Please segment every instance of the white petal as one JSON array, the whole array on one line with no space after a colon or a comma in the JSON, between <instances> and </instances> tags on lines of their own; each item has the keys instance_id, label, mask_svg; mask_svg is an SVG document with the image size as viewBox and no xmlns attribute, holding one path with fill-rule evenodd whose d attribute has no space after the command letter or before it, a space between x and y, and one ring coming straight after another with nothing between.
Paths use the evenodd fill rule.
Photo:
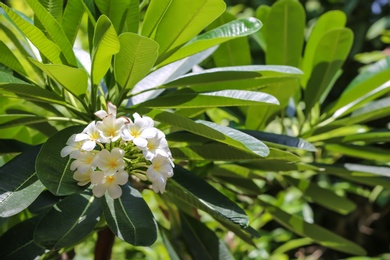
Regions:
<instances>
[{"instance_id":1,"label":"white petal","mask_svg":"<svg viewBox=\"0 0 390 260\"><path fill-rule=\"evenodd\" d=\"M81 164L83 165L78 166L78 168L77 168L79 172L83 174L87 172L91 169L91 166L86 164Z\"/></svg>"},{"instance_id":2,"label":"white petal","mask_svg":"<svg viewBox=\"0 0 390 260\"><path fill-rule=\"evenodd\" d=\"M133 139L133 142L136 146L144 148L147 146L147 140L145 138L139 137L137 137Z\"/></svg>"},{"instance_id":3,"label":"white petal","mask_svg":"<svg viewBox=\"0 0 390 260\"><path fill-rule=\"evenodd\" d=\"M120 186L115 184L113 184L108 187L108 192L111 198L115 199L119 198L122 194L122 190Z\"/></svg>"},{"instance_id":4,"label":"white petal","mask_svg":"<svg viewBox=\"0 0 390 260\"><path fill-rule=\"evenodd\" d=\"M76 134L75 138L73 139L77 142L82 141L90 139L90 136L89 135L84 133L79 133L81 134Z\"/></svg>"},{"instance_id":5,"label":"white petal","mask_svg":"<svg viewBox=\"0 0 390 260\"><path fill-rule=\"evenodd\" d=\"M107 112L103 110L98 110L100 111L96 111L94 114L101 119L105 118L108 114L107 113Z\"/></svg>"},{"instance_id":6,"label":"white petal","mask_svg":"<svg viewBox=\"0 0 390 260\"><path fill-rule=\"evenodd\" d=\"M112 114L115 118L116 117L117 107L113 104L110 102L108 102L107 105L108 114Z\"/></svg>"},{"instance_id":7,"label":"white petal","mask_svg":"<svg viewBox=\"0 0 390 260\"><path fill-rule=\"evenodd\" d=\"M100 171L95 171L97 172L92 172L90 176L91 179L91 183L94 184L99 184L103 183L103 182L105 178L105 177L104 173Z\"/></svg>"},{"instance_id":8,"label":"white petal","mask_svg":"<svg viewBox=\"0 0 390 260\"><path fill-rule=\"evenodd\" d=\"M106 190L106 186L103 184L99 184L93 187L93 194L97 197L101 197L105 194Z\"/></svg>"},{"instance_id":9,"label":"white petal","mask_svg":"<svg viewBox=\"0 0 390 260\"><path fill-rule=\"evenodd\" d=\"M152 138L156 136L157 134L157 132L155 128L147 128L143 130L141 136L145 138Z\"/></svg>"},{"instance_id":10,"label":"white petal","mask_svg":"<svg viewBox=\"0 0 390 260\"><path fill-rule=\"evenodd\" d=\"M117 173L115 177L115 183L121 185L123 185L127 183L129 175L128 174L126 171L121 171Z\"/></svg>"},{"instance_id":11,"label":"white petal","mask_svg":"<svg viewBox=\"0 0 390 260\"><path fill-rule=\"evenodd\" d=\"M94 141L87 141L82 145L82 149L86 151L91 151L95 148L96 144L96 142Z\"/></svg>"},{"instance_id":12,"label":"white petal","mask_svg":"<svg viewBox=\"0 0 390 260\"><path fill-rule=\"evenodd\" d=\"M75 151L75 148L70 146L65 146L61 151L61 157L65 157L69 155L71 152Z\"/></svg>"}]
</instances>

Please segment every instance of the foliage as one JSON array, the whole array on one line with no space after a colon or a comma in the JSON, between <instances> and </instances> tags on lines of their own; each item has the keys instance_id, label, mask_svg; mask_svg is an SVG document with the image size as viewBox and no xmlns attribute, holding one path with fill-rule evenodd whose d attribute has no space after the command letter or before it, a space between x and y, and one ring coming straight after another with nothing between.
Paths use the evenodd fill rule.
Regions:
<instances>
[{"instance_id":1,"label":"foliage","mask_svg":"<svg viewBox=\"0 0 390 260\"><path fill-rule=\"evenodd\" d=\"M2 259L33 258L51 259L61 254L81 254L80 247L96 242L95 255L111 254L110 243L101 244L104 239L114 240L114 235L133 246L149 246L161 249L161 242L165 245L164 255L174 259L190 257L194 259L268 259L272 257L286 259L314 245L324 257L336 258L379 254L386 251L372 251L359 223L372 217L370 212L362 212L362 204L374 211L374 204L385 212L388 205L389 173L387 147L389 132L387 126L376 127L372 121L388 117L389 57L367 67L345 86L341 96L329 103L329 94L339 86L344 64L353 47L354 34L346 25L346 14L340 11L330 11L321 15L307 34L307 12L299 2L291 0L279 1L270 6L260 5L252 17L235 18L222 0L201 0L197 1L169 0L85 1L39 0L27 0L33 19L1 3L0 60L0 131L2 135L0 150L4 164L0 169L0 191L1 241L5 249L0 254ZM90 186L79 187L70 169L71 159L61 157L61 151L72 134L79 133L90 122L96 120L95 112L110 107L109 102L117 106L119 116L127 116L136 112L151 117L165 134L175 161L174 176L168 180L165 194L151 193L151 183L131 174L128 184L122 186L123 196L117 199L106 196L96 199ZM253 65L248 35L265 56L265 65ZM128 253L158 257L146 248L130 247Z\"/></svg>"}]
</instances>

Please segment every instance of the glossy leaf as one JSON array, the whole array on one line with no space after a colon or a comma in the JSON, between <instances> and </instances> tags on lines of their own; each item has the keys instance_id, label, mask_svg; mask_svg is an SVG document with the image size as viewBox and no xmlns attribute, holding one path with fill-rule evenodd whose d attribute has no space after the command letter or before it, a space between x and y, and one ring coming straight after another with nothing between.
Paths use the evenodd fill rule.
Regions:
<instances>
[{"instance_id":1,"label":"glossy leaf","mask_svg":"<svg viewBox=\"0 0 390 260\"><path fill-rule=\"evenodd\" d=\"M352 46L353 40L353 34L351 30L346 28L332 30L325 34L321 39L316 49L313 61L313 68L310 79L308 81L305 94L306 113L308 114L315 104L322 101L329 91L334 78L346 59Z\"/></svg>"},{"instance_id":2,"label":"glossy leaf","mask_svg":"<svg viewBox=\"0 0 390 260\"><path fill-rule=\"evenodd\" d=\"M77 181L73 180L73 172L69 168L71 160L68 156L63 158L60 154L61 150L65 147L68 139L72 134L79 133L86 127L84 126L72 126L60 131L48 139L46 143L42 146L41 150L38 155L36 162L36 170L38 177L48 190L54 194L59 196L64 195L68 195L79 192L85 189L85 187L81 187L77 185Z\"/></svg>"},{"instance_id":3,"label":"glossy leaf","mask_svg":"<svg viewBox=\"0 0 390 260\"><path fill-rule=\"evenodd\" d=\"M99 201L93 196L91 191L86 191L80 194L74 194L65 198L56 204L42 217L37 226L34 233L34 241L41 246L48 249L58 249L71 246L76 244L92 232L99 220L102 212Z\"/></svg>"},{"instance_id":4,"label":"glossy leaf","mask_svg":"<svg viewBox=\"0 0 390 260\"><path fill-rule=\"evenodd\" d=\"M267 24L264 24L262 30L260 30L251 35L254 40L258 43L264 52L266 52L267 49L265 37L265 33ZM266 21L268 20L269 12L270 14L271 7L266 5L260 5L256 10L256 12L255 17L261 21L265 22Z\"/></svg>"},{"instance_id":5,"label":"glossy leaf","mask_svg":"<svg viewBox=\"0 0 390 260\"><path fill-rule=\"evenodd\" d=\"M38 2L40 1L32 0L26 0L30 7L33 9L34 13L38 18L45 29L47 33L50 37L57 45L61 50L63 54L69 65L77 67L77 62L74 53L73 54L72 46L69 41L61 27L60 23Z\"/></svg>"},{"instance_id":6,"label":"glossy leaf","mask_svg":"<svg viewBox=\"0 0 390 260\"><path fill-rule=\"evenodd\" d=\"M70 1L67 1L61 22L61 26L68 40L72 45L74 44L83 15L85 12L85 8L83 3L82 0L74 0ZM62 7L61 10L62 12Z\"/></svg>"},{"instance_id":7,"label":"glossy leaf","mask_svg":"<svg viewBox=\"0 0 390 260\"><path fill-rule=\"evenodd\" d=\"M119 52L120 48L120 43L113 25L107 16L101 15L96 24L93 40L92 63L92 69L91 73L92 77L92 81L94 85L97 85L107 72L111 65L111 60L113 55Z\"/></svg>"},{"instance_id":8,"label":"glossy leaf","mask_svg":"<svg viewBox=\"0 0 390 260\"><path fill-rule=\"evenodd\" d=\"M208 25L220 15L222 14L225 9L225 3L221 0L205 0L191 1L173 0L165 10L164 14L161 18L156 29L156 33L154 39L160 46L159 53L160 56L159 61L165 59L170 53L190 40L197 35Z\"/></svg>"},{"instance_id":9,"label":"glossy leaf","mask_svg":"<svg viewBox=\"0 0 390 260\"><path fill-rule=\"evenodd\" d=\"M133 12L134 11L129 8L135 9L134 8L138 10L138 5L133 5L138 1L130 0L114 0L96 0L94 1L101 13L107 16L111 21L115 29L118 33L124 31L123 28L129 12ZM138 25L138 19L137 21L137 27Z\"/></svg>"},{"instance_id":10,"label":"glossy leaf","mask_svg":"<svg viewBox=\"0 0 390 260\"><path fill-rule=\"evenodd\" d=\"M30 148L0 168L0 216L4 218L15 215L28 207L38 196L45 188L39 180L35 171L35 160L41 146Z\"/></svg>"},{"instance_id":11,"label":"glossy leaf","mask_svg":"<svg viewBox=\"0 0 390 260\"><path fill-rule=\"evenodd\" d=\"M346 15L342 11L336 10L332 10L334 11L329 11L320 16L316 22L311 32L305 48L304 57L302 65L302 69L304 72L302 79L302 83L304 87L306 87L307 82L310 77L313 67L313 62L317 53L317 47L321 42L323 35L324 35L332 30L340 28L344 28L346 23Z\"/></svg>"},{"instance_id":12,"label":"glossy leaf","mask_svg":"<svg viewBox=\"0 0 390 260\"><path fill-rule=\"evenodd\" d=\"M36 27L25 20L21 17L15 12L11 9L2 3L0 5L9 16L15 24L32 43L48 60L55 64L62 64L61 57L60 59L61 53L61 49L53 42L46 37L43 32Z\"/></svg>"},{"instance_id":13,"label":"glossy leaf","mask_svg":"<svg viewBox=\"0 0 390 260\"><path fill-rule=\"evenodd\" d=\"M121 185L123 193L121 197L114 200L107 194L101 199L104 215L107 221L107 223L112 232L121 239L135 246L149 246L153 244L157 237L157 226L152 213L149 208L139 191L127 184L122 186Z\"/></svg>"},{"instance_id":14,"label":"glossy leaf","mask_svg":"<svg viewBox=\"0 0 390 260\"><path fill-rule=\"evenodd\" d=\"M302 191L302 193L312 201L324 207L340 214L346 215L352 212L356 207L354 203L348 199L337 195L331 190L326 189L319 186L315 183L305 179L300 179L300 180L293 178L289 176L283 176L287 181Z\"/></svg>"},{"instance_id":15,"label":"glossy leaf","mask_svg":"<svg viewBox=\"0 0 390 260\"><path fill-rule=\"evenodd\" d=\"M24 99L29 100L40 102L44 102L57 104L64 105L66 104L60 97L53 92L47 90L42 88L27 84L23 84L11 83L9 84L0 84L0 96L5 94L7 93L11 93Z\"/></svg>"},{"instance_id":16,"label":"glossy leaf","mask_svg":"<svg viewBox=\"0 0 390 260\"><path fill-rule=\"evenodd\" d=\"M2 250L0 250L0 258L5 260L26 259L37 259L46 251L40 247L34 242L33 238L33 234L36 226L39 220L39 217L35 217L19 223L14 226L5 232L0 238L0 242L2 246Z\"/></svg>"},{"instance_id":17,"label":"glossy leaf","mask_svg":"<svg viewBox=\"0 0 390 260\"><path fill-rule=\"evenodd\" d=\"M132 33L122 33L119 37L121 48L119 52L115 57L115 77L120 86L126 89L130 89L150 72L158 55L158 44L151 39Z\"/></svg>"},{"instance_id":18,"label":"glossy leaf","mask_svg":"<svg viewBox=\"0 0 390 260\"><path fill-rule=\"evenodd\" d=\"M179 49L171 56L158 65L161 66L189 56L212 47L226 42L233 39L239 39L239 37L247 36L257 31L261 28L262 24L260 21L254 18L242 18L237 20L232 21L198 36L192 39L190 42Z\"/></svg>"},{"instance_id":19,"label":"glossy leaf","mask_svg":"<svg viewBox=\"0 0 390 260\"><path fill-rule=\"evenodd\" d=\"M251 59L251 55L249 46L248 39L244 37L228 41L219 45L218 49L213 53L213 58L214 62L217 67L234 66L244 65L248 65L252 63ZM209 31L223 25L229 22L229 25L233 28L233 26L230 22L236 20L235 16L225 11L225 12L206 28ZM254 23L253 27L255 28L257 24ZM237 34L239 32L234 32Z\"/></svg>"},{"instance_id":20,"label":"glossy leaf","mask_svg":"<svg viewBox=\"0 0 390 260\"><path fill-rule=\"evenodd\" d=\"M267 48L266 59L266 64L271 65L287 65L295 67L300 67L301 54L302 52L304 38L305 18L305 10L299 2L291 1L277 1L272 7L269 13L268 18L265 22L266 23L265 32L264 30Z\"/></svg>"},{"instance_id":21,"label":"glossy leaf","mask_svg":"<svg viewBox=\"0 0 390 260\"><path fill-rule=\"evenodd\" d=\"M161 20L165 14L169 7L172 1L173 0L152 0L149 5L145 14L144 22L142 24L141 34L144 36L148 37L153 39L157 28Z\"/></svg>"},{"instance_id":22,"label":"glossy leaf","mask_svg":"<svg viewBox=\"0 0 390 260\"><path fill-rule=\"evenodd\" d=\"M144 107L159 108L204 108L215 107L238 106L249 106L272 105L277 105L280 103L272 96L261 92L238 90L223 90L214 92L200 93L184 91L178 91L170 95L154 98L140 105Z\"/></svg>"},{"instance_id":23,"label":"glossy leaf","mask_svg":"<svg viewBox=\"0 0 390 260\"><path fill-rule=\"evenodd\" d=\"M206 182L190 172L181 167L176 165L174 169L174 175L167 183L167 190L170 196L173 196L177 199L183 202L200 209L206 212L220 222L231 222L243 228L247 227L249 220L244 211L229 199Z\"/></svg>"},{"instance_id":24,"label":"glossy leaf","mask_svg":"<svg viewBox=\"0 0 390 260\"><path fill-rule=\"evenodd\" d=\"M41 4L47 11L57 22L61 22L62 18L62 14L63 0L39 0L39 1Z\"/></svg>"},{"instance_id":25,"label":"glossy leaf","mask_svg":"<svg viewBox=\"0 0 390 260\"><path fill-rule=\"evenodd\" d=\"M229 259L233 260L234 259L227 247L216 235L214 231L210 230L206 225L194 219L183 214L180 214L181 223L183 232L184 239L187 243L194 259L204 260L209 259L209 260L220 259L228 260Z\"/></svg>"},{"instance_id":26,"label":"glossy leaf","mask_svg":"<svg viewBox=\"0 0 390 260\"><path fill-rule=\"evenodd\" d=\"M388 56L387 58L379 61L371 65L367 68L354 79L352 81L347 87L342 94L331 108L329 109L328 114L333 114L333 117L336 118L346 114L352 110L360 107L366 103L388 92L388 89L390 86L388 75L390 72L390 59Z\"/></svg>"},{"instance_id":27,"label":"glossy leaf","mask_svg":"<svg viewBox=\"0 0 390 260\"><path fill-rule=\"evenodd\" d=\"M299 217L288 213L279 208L268 203L264 200L260 198L261 204L265 206L267 211L272 215L275 220L285 227L296 233L301 236L307 237L311 239L315 242L323 246L339 251L355 255L365 255L366 253L364 249L350 241L333 233L322 227L315 224L308 223Z\"/></svg>"},{"instance_id":28,"label":"glossy leaf","mask_svg":"<svg viewBox=\"0 0 390 260\"><path fill-rule=\"evenodd\" d=\"M22 75L27 75L27 74L23 66L22 65L13 53L7 46L3 41L0 41L0 54L1 52L0 59L0 63L1 63L13 70Z\"/></svg>"},{"instance_id":29,"label":"glossy leaf","mask_svg":"<svg viewBox=\"0 0 390 260\"><path fill-rule=\"evenodd\" d=\"M43 64L35 60L31 59L30 60L32 63L43 71L47 76L51 78L57 82L71 93L74 95L79 96L85 94L87 90L88 84L88 75L86 71L82 69L70 67L65 65L59 64Z\"/></svg>"}]
</instances>

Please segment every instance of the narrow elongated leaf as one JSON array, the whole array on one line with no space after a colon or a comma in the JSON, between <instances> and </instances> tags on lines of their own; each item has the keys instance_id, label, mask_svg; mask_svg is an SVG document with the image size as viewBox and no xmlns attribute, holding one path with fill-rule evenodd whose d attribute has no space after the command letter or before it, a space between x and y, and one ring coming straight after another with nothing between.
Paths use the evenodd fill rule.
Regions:
<instances>
[{"instance_id":1,"label":"narrow elongated leaf","mask_svg":"<svg viewBox=\"0 0 390 260\"><path fill-rule=\"evenodd\" d=\"M40 247L34 242L33 237L34 231L37 224L39 220L39 216L33 218L26 220L17 224L5 232L0 238L0 242L2 246L2 250L0 250L0 258L5 260L26 259L37 259L46 251Z\"/></svg>"},{"instance_id":2,"label":"narrow elongated leaf","mask_svg":"<svg viewBox=\"0 0 390 260\"><path fill-rule=\"evenodd\" d=\"M57 82L74 95L79 96L85 94L88 86L88 75L86 71L82 69L70 67L65 65L59 64L43 64L35 60L31 59L30 60L33 64L39 68L48 76Z\"/></svg>"},{"instance_id":3,"label":"narrow elongated leaf","mask_svg":"<svg viewBox=\"0 0 390 260\"><path fill-rule=\"evenodd\" d=\"M330 31L334 29L341 28L345 27L346 21L346 16L344 12L337 10L326 12L326 13L320 16L311 32L305 48L304 57L302 65L302 70L304 71L304 75L302 78L302 83L305 88L307 83L307 82L310 77L313 67L313 62L317 53L317 47L320 43L323 36Z\"/></svg>"},{"instance_id":4,"label":"narrow elongated leaf","mask_svg":"<svg viewBox=\"0 0 390 260\"><path fill-rule=\"evenodd\" d=\"M230 222L240 226L240 227L244 228L248 226L249 219L243 210L237 205L206 182L190 172L181 167L176 165L174 169L175 174L167 183L167 191L177 199L202 210L208 213L217 220L221 222Z\"/></svg>"},{"instance_id":5,"label":"narrow elongated leaf","mask_svg":"<svg viewBox=\"0 0 390 260\"><path fill-rule=\"evenodd\" d=\"M91 233L100 219L102 211L99 200L95 198L90 190L87 190L80 194L74 194L65 198L57 203L42 217L37 226L34 233L34 241L41 246L48 249L58 249L74 245Z\"/></svg>"},{"instance_id":6,"label":"narrow elongated leaf","mask_svg":"<svg viewBox=\"0 0 390 260\"><path fill-rule=\"evenodd\" d=\"M254 40L258 43L264 52L266 52L267 49L265 37L265 33L267 24L264 24L262 30L260 30L251 35ZM261 21L266 22L268 19L269 14L271 9L271 7L266 5L260 5L256 10L256 12L255 17Z\"/></svg>"},{"instance_id":7,"label":"narrow elongated leaf","mask_svg":"<svg viewBox=\"0 0 390 260\"><path fill-rule=\"evenodd\" d=\"M92 81L94 85L97 85L107 72L111 65L111 60L113 55L119 52L120 48L120 43L113 25L107 16L101 15L96 24L93 40L92 65L92 69L91 73L92 77Z\"/></svg>"},{"instance_id":8,"label":"narrow elongated leaf","mask_svg":"<svg viewBox=\"0 0 390 260\"><path fill-rule=\"evenodd\" d=\"M302 191L304 195L314 202L326 208L334 211L341 214L345 215L350 213L357 207L354 203L347 198L336 195L333 191L323 188L319 186L315 183L308 181L310 180L302 179L298 180L293 178L289 176L283 176L287 181Z\"/></svg>"},{"instance_id":9,"label":"narrow elongated leaf","mask_svg":"<svg viewBox=\"0 0 390 260\"><path fill-rule=\"evenodd\" d=\"M61 53L61 49L53 42L46 37L43 32L36 27L25 20L21 17L15 12L11 9L2 3L0 5L12 20L18 28L46 58L50 61L55 64L62 64L61 57L60 59Z\"/></svg>"},{"instance_id":10,"label":"narrow elongated leaf","mask_svg":"<svg viewBox=\"0 0 390 260\"><path fill-rule=\"evenodd\" d=\"M390 160L390 156L387 152L387 149L384 149L376 147L362 146L356 145L352 145L344 144L346 145L334 144L326 144L325 147L328 151L345 154L345 155L364 159L368 159L381 162L380 161L384 162Z\"/></svg>"},{"instance_id":11,"label":"narrow elongated leaf","mask_svg":"<svg viewBox=\"0 0 390 260\"><path fill-rule=\"evenodd\" d=\"M182 213L180 216L183 233L184 238L188 245L194 259L204 260L209 259L209 260L220 259L228 260L229 259L233 260L233 257L224 243L216 236L215 232L211 230L204 224L190 217L188 217Z\"/></svg>"},{"instance_id":12,"label":"narrow elongated leaf","mask_svg":"<svg viewBox=\"0 0 390 260\"><path fill-rule=\"evenodd\" d=\"M60 131L48 139L46 143L42 147L38 155L36 162L36 170L38 177L48 190L55 195L68 195L79 192L85 189L85 187L81 187L77 185L77 181L73 179L73 172L69 168L71 159L68 156L63 158L60 153L65 146L67 141L72 134L79 133L86 127L84 126L72 126Z\"/></svg>"},{"instance_id":13,"label":"narrow elongated leaf","mask_svg":"<svg viewBox=\"0 0 390 260\"><path fill-rule=\"evenodd\" d=\"M362 141L366 143L386 142L390 142L390 131L388 130L372 130L374 131L369 131L365 133L354 134L352 135L348 135L342 138L343 143L344 142L351 142Z\"/></svg>"},{"instance_id":14,"label":"narrow elongated leaf","mask_svg":"<svg viewBox=\"0 0 390 260\"><path fill-rule=\"evenodd\" d=\"M200 0L196 1L186 0L173 0L164 13L164 14L157 26L154 40L160 45L159 54L160 56L159 61L164 60L170 53L190 40L203 30L208 25L220 15L222 14L225 9L225 3L221 0Z\"/></svg>"},{"instance_id":15,"label":"narrow elongated leaf","mask_svg":"<svg viewBox=\"0 0 390 260\"><path fill-rule=\"evenodd\" d=\"M4 42L0 41L0 54L1 52L0 59L0 63L1 63L20 74L26 76L27 74L23 66L22 65L13 53L7 46Z\"/></svg>"},{"instance_id":16,"label":"narrow elongated leaf","mask_svg":"<svg viewBox=\"0 0 390 260\"><path fill-rule=\"evenodd\" d=\"M96 0L94 1L101 13L107 16L111 21L116 31L119 33L123 31L124 24L127 18L127 13L129 12L129 8L134 8L138 9L138 5L131 4L135 0L114 0Z\"/></svg>"},{"instance_id":17,"label":"narrow elongated leaf","mask_svg":"<svg viewBox=\"0 0 390 260\"><path fill-rule=\"evenodd\" d=\"M254 18L242 18L237 20L232 21L196 37L174 53L174 54L159 64L161 66L175 61L186 57L207 49L214 46L221 44L233 39L237 39L244 36L247 36L257 31L261 28L262 24L260 21ZM160 59L159 62L163 60ZM248 63L244 64L247 65Z\"/></svg>"},{"instance_id":18,"label":"narrow elongated leaf","mask_svg":"<svg viewBox=\"0 0 390 260\"><path fill-rule=\"evenodd\" d=\"M144 36L154 39L154 35L157 27L164 16L170 5L172 1L173 0L152 0L149 5L145 14L144 22L142 24L141 34Z\"/></svg>"},{"instance_id":19,"label":"narrow elongated leaf","mask_svg":"<svg viewBox=\"0 0 390 260\"><path fill-rule=\"evenodd\" d=\"M128 7L125 13L126 20L125 21L124 28L122 29L125 33L126 32L138 33L140 24L140 10L139 6L140 4L140 0L130 0L129 6Z\"/></svg>"},{"instance_id":20,"label":"narrow elongated leaf","mask_svg":"<svg viewBox=\"0 0 390 260\"><path fill-rule=\"evenodd\" d=\"M85 8L83 3L82 0L74 0L70 1L67 1L66 7L65 7L63 15L61 22L61 26L67 38L71 45L73 45L75 41L79 27L80 27L81 20L85 11Z\"/></svg>"},{"instance_id":21,"label":"narrow elongated leaf","mask_svg":"<svg viewBox=\"0 0 390 260\"><path fill-rule=\"evenodd\" d=\"M119 52L115 57L115 77L120 86L126 89L130 89L150 72L158 56L158 44L151 39L132 33L122 33L119 37L121 48Z\"/></svg>"},{"instance_id":22,"label":"narrow elongated leaf","mask_svg":"<svg viewBox=\"0 0 390 260\"><path fill-rule=\"evenodd\" d=\"M214 62L217 67L232 66L249 65L252 63L249 45L247 38L242 37L242 38L233 39L227 42L221 44L218 48L213 54L213 58ZM225 11L225 12L206 28L208 31L228 23L233 30L234 26L230 22L236 19L235 16ZM253 28L256 28L257 23L253 23ZM254 31L250 34L255 33ZM238 35L238 32L235 33ZM251 20L255 21L254 19Z\"/></svg>"},{"instance_id":23,"label":"narrow elongated leaf","mask_svg":"<svg viewBox=\"0 0 390 260\"><path fill-rule=\"evenodd\" d=\"M168 230L167 230L163 227L159 226L160 233L165 247L168 253L171 260L180 260L179 256L178 256L179 254L173 245L175 243L173 239L171 237Z\"/></svg>"},{"instance_id":24,"label":"narrow elongated leaf","mask_svg":"<svg viewBox=\"0 0 390 260\"><path fill-rule=\"evenodd\" d=\"M47 33L50 37L57 45L61 50L68 64L72 66L77 67L77 62L70 43L60 24L38 1L34 0L26 0L30 7L33 9L34 13L38 18L45 29Z\"/></svg>"},{"instance_id":25,"label":"narrow elongated leaf","mask_svg":"<svg viewBox=\"0 0 390 260\"><path fill-rule=\"evenodd\" d=\"M296 67L300 66L301 55L303 46L305 22L305 10L299 2L291 1L277 1L272 7L270 11L266 22L265 35L267 48L266 59L266 63L270 65L287 65Z\"/></svg>"},{"instance_id":26,"label":"narrow elongated leaf","mask_svg":"<svg viewBox=\"0 0 390 260\"><path fill-rule=\"evenodd\" d=\"M11 93L16 95L27 100L31 100L33 101L51 103L63 105L67 105L66 104L62 99L62 98L57 95L53 92L46 90L42 88L27 84L9 83L11 84L0 84L0 96L5 94L3 93Z\"/></svg>"},{"instance_id":27,"label":"narrow elongated leaf","mask_svg":"<svg viewBox=\"0 0 390 260\"><path fill-rule=\"evenodd\" d=\"M155 220L151 211L139 192L139 191L127 184L122 187L123 192L121 197L114 200L106 193L105 197L101 199L101 204L103 208L103 211L109 227L113 233L121 239L135 246L149 246L153 244L157 237L157 226Z\"/></svg>"},{"instance_id":28,"label":"narrow elongated leaf","mask_svg":"<svg viewBox=\"0 0 390 260\"><path fill-rule=\"evenodd\" d=\"M271 105L277 105L280 103L273 96L259 92L239 90L223 90L214 92L200 93L183 91L179 91L173 94L152 99L140 105L144 107L163 108L203 108L216 107L239 106L248 106Z\"/></svg>"},{"instance_id":29,"label":"narrow elongated leaf","mask_svg":"<svg viewBox=\"0 0 390 260\"><path fill-rule=\"evenodd\" d=\"M311 76L307 83L305 95L306 113L307 115L317 102L319 102L324 99L324 95L326 96L330 90L331 84L339 69L340 69L348 55L353 43L353 34L351 30L346 28L332 30L325 34L321 39L316 49L313 61L313 68Z\"/></svg>"},{"instance_id":30,"label":"narrow elongated leaf","mask_svg":"<svg viewBox=\"0 0 390 260\"><path fill-rule=\"evenodd\" d=\"M349 111L351 111L351 107L356 106L356 104L362 105L374 99L380 95L388 91L389 84L388 81L389 80L388 76L390 72L390 56L371 65L365 70L361 73L350 83L342 94L337 100L334 105L331 106L328 113L330 114L335 113L334 117L338 117L344 115ZM336 114L335 111L339 111Z\"/></svg>"},{"instance_id":31,"label":"narrow elongated leaf","mask_svg":"<svg viewBox=\"0 0 390 260\"><path fill-rule=\"evenodd\" d=\"M60 23L62 19L62 14L63 8L62 10L63 4L63 0L39 0L40 3L55 20Z\"/></svg>"},{"instance_id":32,"label":"narrow elongated leaf","mask_svg":"<svg viewBox=\"0 0 390 260\"><path fill-rule=\"evenodd\" d=\"M323 246L339 251L355 255L365 255L366 253L364 249L352 242L331 232L324 228L315 224L308 223L299 217L288 213L279 208L268 203L260 197L261 204L265 206L266 210L272 215L275 220L285 227L296 233L301 236L308 237L317 243Z\"/></svg>"},{"instance_id":33,"label":"narrow elongated leaf","mask_svg":"<svg viewBox=\"0 0 390 260\"><path fill-rule=\"evenodd\" d=\"M38 196L45 188L39 180L35 171L35 160L40 149L40 145L36 147L30 148L0 168L0 217L8 217L16 214L27 208Z\"/></svg>"}]
</instances>

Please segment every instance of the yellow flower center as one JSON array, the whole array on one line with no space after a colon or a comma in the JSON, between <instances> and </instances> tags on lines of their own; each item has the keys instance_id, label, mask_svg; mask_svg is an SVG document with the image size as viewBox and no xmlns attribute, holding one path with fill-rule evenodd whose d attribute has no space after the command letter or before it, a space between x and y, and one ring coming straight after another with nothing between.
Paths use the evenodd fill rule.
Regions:
<instances>
[{"instance_id":1,"label":"yellow flower center","mask_svg":"<svg viewBox=\"0 0 390 260\"><path fill-rule=\"evenodd\" d=\"M107 176L106 178L106 182L110 184L114 182L115 178L114 176Z\"/></svg>"}]
</instances>

